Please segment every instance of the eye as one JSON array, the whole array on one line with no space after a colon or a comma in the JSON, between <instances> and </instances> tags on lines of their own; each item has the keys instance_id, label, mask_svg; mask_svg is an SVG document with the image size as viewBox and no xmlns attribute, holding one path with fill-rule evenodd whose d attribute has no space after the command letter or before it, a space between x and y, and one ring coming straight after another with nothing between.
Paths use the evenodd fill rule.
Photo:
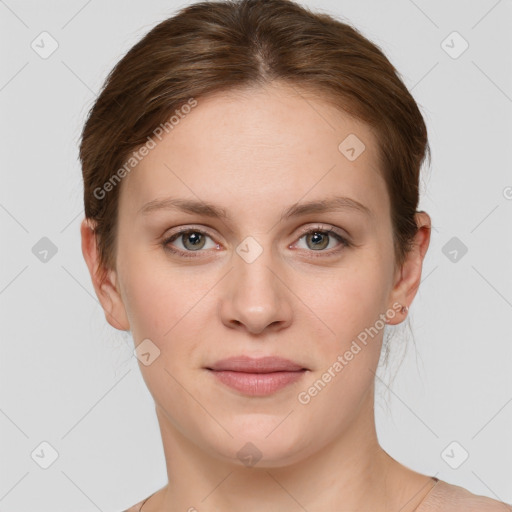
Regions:
<instances>
[{"instance_id":1,"label":"eye","mask_svg":"<svg viewBox=\"0 0 512 512\"><path fill-rule=\"evenodd\" d=\"M167 250L185 257L194 257L194 254L186 254L192 252L197 252L203 249L220 248L218 244L214 243L210 236L205 232L198 229L186 228L184 229L180 229L179 231L163 241L162 244ZM180 241L182 248L176 248L171 244L176 240ZM207 238L208 239L212 240L212 244L208 247L206 243Z\"/></svg>"},{"instance_id":2,"label":"eye","mask_svg":"<svg viewBox=\"0 0 512 512\"><path fill-rule=\"evenodd\" d=\"M327 229L317 226L317 227L308 229L304 231L297 244L303 239L305 238L306 250L310 249L311 251L330 254L339 252L343 248L352 245L340 234L335 232L333 228ZM337 241L342 246L339 245L332 250L325 250L329 248L332 249L333 241Z\"/></svg>"}]
</instances>

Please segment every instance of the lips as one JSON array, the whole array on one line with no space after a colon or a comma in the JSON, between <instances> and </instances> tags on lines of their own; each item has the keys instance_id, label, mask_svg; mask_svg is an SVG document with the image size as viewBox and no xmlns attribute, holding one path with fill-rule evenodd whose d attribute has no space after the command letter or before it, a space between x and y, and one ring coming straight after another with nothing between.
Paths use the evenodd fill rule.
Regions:
<instances>
[{"instance_id":1,"label":"lips","mask_svg":"<svg viewBox=\"0 0 512 512\"><path fill-rule=\"evenodd\" d=\"M240 356L221 360L206 368L218 381L244 395L253 396L263 396L271 394L301 379L308 370L301 365L290 360L271 356L256 359L245 356Z\"/></svg>"},{"instance_id":2,"label":"lips","mask_svg":"<svg viewBox=\"0 0 512 512\"><path fill-rule=\"evenodd\" d=\"M301 365L290 360L278 357L270 356L259 358L251 358L247 356L238 356L220 360L207 369L218 371L229 371L249 373L262 373L285 372L291 372L304 370L308 369Z\"/></svg>"}]
</instances>

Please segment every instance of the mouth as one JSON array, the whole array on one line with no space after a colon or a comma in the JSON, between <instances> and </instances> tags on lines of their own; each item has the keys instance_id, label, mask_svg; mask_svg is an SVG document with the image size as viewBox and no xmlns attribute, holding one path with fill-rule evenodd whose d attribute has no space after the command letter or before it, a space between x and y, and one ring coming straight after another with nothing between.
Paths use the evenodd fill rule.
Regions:
<instances>
[{"instance_id":1,"label":"mouth","mask_svg":"<svg viewBox=\"0 0 512 512\"><path fill-rule=\"evenodd\" d=\"M267 396L301 379L309 370L301 365L290 360L276 357L265 357L256 359L245 356L222 359L206 369L223 384L247 396Z\"/></svg>"}]
</instances>

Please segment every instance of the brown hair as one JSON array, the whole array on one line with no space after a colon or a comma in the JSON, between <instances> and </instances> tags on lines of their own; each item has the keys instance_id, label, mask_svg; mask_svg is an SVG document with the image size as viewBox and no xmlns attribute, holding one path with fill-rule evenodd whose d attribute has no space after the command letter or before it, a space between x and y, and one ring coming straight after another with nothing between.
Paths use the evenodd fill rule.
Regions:
<instances>
[{"instance_id":1,"label":"brown hair","mask_svg":"<svg viewBox=\"0 0 512 512\"><path fill-rule=\"evenodd\" d=\"M306 90L316 91L320 98L331 102L345 112L366 123L375 131L379 143L381 168L390 199L396 265L402 264L417 231L415 215L418 204L420 167L427 153L430 161L426 125L415 101L382 51L351 26L325 14L315 13L289 0L229 0L196 3L182 9L174 16L158 24L127 52L109 74L99 96L89 112L81 137L80 156L83 171L85 216L94 222L100 260L98 271L115 268L115 246L120 185L108 187L108 194L98 194L132 154L146 142L157 127L167 122L172 113L192 98L198 99L212 93L267 84L278 80Z\"/></svg>"}]
</instances>

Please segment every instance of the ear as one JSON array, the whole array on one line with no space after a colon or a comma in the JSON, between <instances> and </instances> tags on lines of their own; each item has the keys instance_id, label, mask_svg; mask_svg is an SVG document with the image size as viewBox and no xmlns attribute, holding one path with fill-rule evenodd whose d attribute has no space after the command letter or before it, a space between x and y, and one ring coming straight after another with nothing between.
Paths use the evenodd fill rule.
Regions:
<instances>
[{"instance_id":1,"label":"ear","mask_svg":"<svg viewBox=\"0 0 512 512\"><path fill-rule=\"evenodd\" d=\"M390 297L391 304L399 303L403 306L409 307L415 296L420 284L423 262L425 256L430 242L431 228L431 221L430 216L425 212L421 211L416 213L415 217L418 229L414 239L413 249L408 253L402 266L397 271L395 275L395 283L392 291ZM396 315L386 322L391 325L397 324L403 321L407 313L401 313L398 311Z\"/></svg>"},{"instance_id":2,"label":"ear","mask_svg":"<svg viewBox=\"0 0 512 512\"><path fill-rule=\"evenodd\" d=\"M116 271L103 268L98 271L100 266L96 235L94 228L94 224L92 220L86 218L82 220L80 231L81 231L82 253L88 268L96 294L104 311L106 319L110 325L119 330L129 331L130 327L128 319L118 286Z\"/></svg>"}]
</instances>

